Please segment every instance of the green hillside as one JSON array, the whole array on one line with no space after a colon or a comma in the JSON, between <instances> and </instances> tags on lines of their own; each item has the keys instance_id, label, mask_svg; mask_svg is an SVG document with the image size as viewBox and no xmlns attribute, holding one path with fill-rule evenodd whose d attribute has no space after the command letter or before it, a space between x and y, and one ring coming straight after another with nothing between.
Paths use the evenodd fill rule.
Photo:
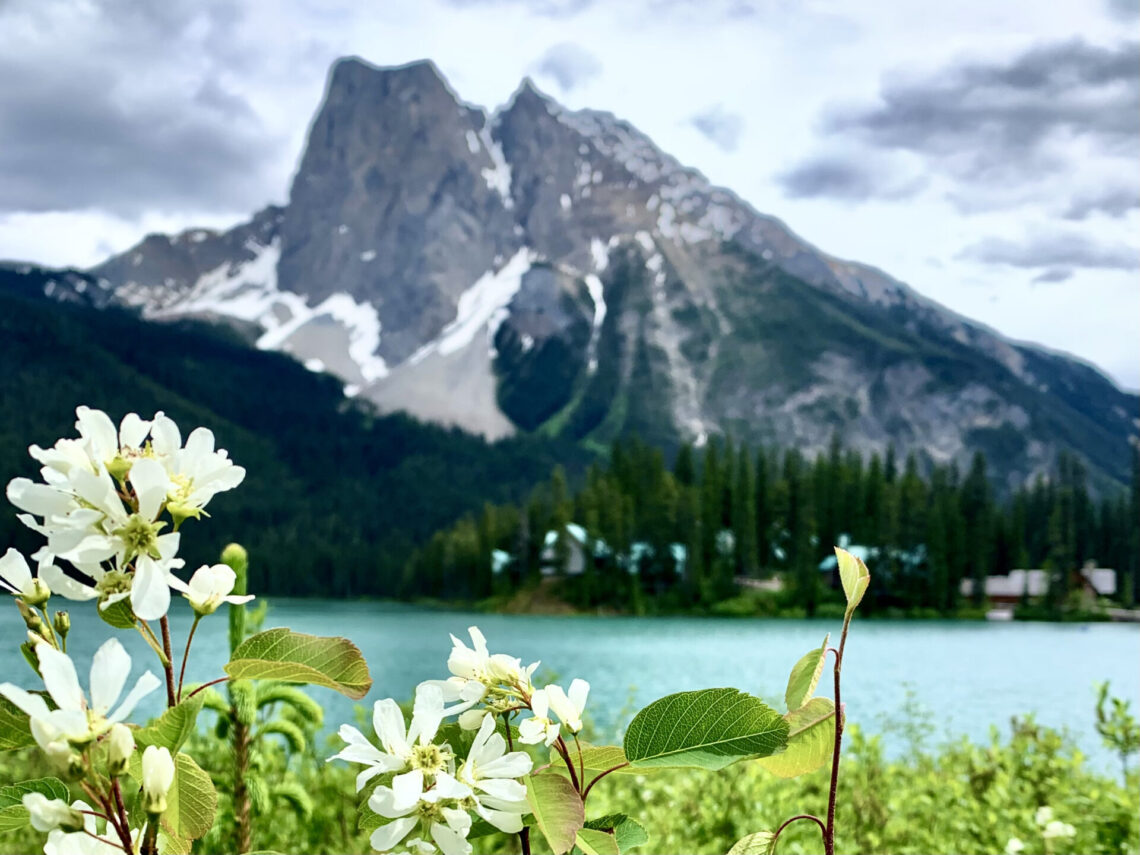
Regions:
<instances>
[{"instance_id":1,"label":"green hillside","mask_svg":"<svg viewBox=\"0 0 1140 855\"><path fill-rule=\"evenodd\" d=\"M517 501L557 463L580 461L582 453L570 444L528 437L491 444L465 433L421 424L405 416L378 417L343 397L337 380L309 372L287 356L257 351L211 326L147 324L126 312L38 298L43 271L22 274L10 269L0 271L0 482L36 473L26 446L73 434L74 408L80 403L104 409L116 420L132 409L146 417L161 408L187 431L195 425L207 425L249 474L240 489L216 498L210 541L187 537L187 565L210 561L228 540L241 541L258 557L250 587L266 593L297 595L390 594L414 545L486 501ZM10 514L0 515L0 545L35 549L35 541Z\"/></svg>"}]
</instances>

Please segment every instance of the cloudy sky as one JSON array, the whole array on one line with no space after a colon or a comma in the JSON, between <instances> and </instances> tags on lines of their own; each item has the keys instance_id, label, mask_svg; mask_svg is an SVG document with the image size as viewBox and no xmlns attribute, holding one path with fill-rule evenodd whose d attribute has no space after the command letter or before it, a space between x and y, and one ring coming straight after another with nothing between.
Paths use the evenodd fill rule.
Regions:
<instances>
[{"instance_id":1,"label":"cloudy sky","mask_svg":"<svg viewBox=\"0 0 1140 855\"><path fill-rule=\"evenodd\" d=\"M149 231L235 223L268 202L283 202L330 63L351 53L383 66L432 57L464 99L492 108L506 101L524 74L569 107L605 108L631 121L669 151L835 255L874 264L956 310L1014 336L1088 358L1130 389L1140 387L1140 4L1130 0L960 0L954 4L879 0L221 0L0 0L0 256L58 265L89 265L128 247Z\"/></svg>"}]
</instances>

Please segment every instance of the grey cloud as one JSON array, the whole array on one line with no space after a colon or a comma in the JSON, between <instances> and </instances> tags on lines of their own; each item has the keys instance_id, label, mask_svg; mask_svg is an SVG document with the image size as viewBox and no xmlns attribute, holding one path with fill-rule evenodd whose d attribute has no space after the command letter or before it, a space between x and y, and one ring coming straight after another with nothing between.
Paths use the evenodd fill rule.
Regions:
<instances>
[{"instance_id":1,"label":"grey cloud","mask_svg":"<svg viewBox=\"0 0 1140 855\"><path fill-rule=\"evenodd\" d=\"M1140 4L1135 0L1106 0L1106 7L1110 15L1116 19L1125 22L1131 22L1136 20L1140 15Z\"/></svg>"},{"instance_id":2,"label":"grey cloud","mask_svg":"<svg viewBox=\"0 0 1140 855\"><path fill-rule=\"evenodd\" d=\"M724 151L729 152L737 150L744 128L744 119L740 114L727 111L720 105L715 105L691 117L688 122L703 135Z\"/></svg>"},{"instance_id":3,"label":"grey cloud","mask_svg":"<svg viewBox=\"0 0 1140 855\"><path fill-rule=\"evenodd\" d=\"M552 78L562 90L567 92L600 74L602 67L600 61L591 53L577 44L567 42L557 44L548 49L532 67L535 72Z\"/></svg>"},{"instance_id":4,"label":"grey cloud","mask_svg":"<svg viewBox=\"0 0 1140 855\"><path fill-rule=\"evenodd\" d=\"M881 148L910 150L928 157L959 178L980 180L1040 178L1042 167L1053 173L1064 168L1065 161L1046 151L1046 144L1063 134L1087 138L1102 151L1123 156L1140 150L1140 43L1129 41L1108 49L1078 40L1035 47L1007 64L964 63L928 80L898 77L886 83L881 92L882 104L874 108L833 111L823 123L828 132L850 134Z\"/></svg>"},{"instance_id":5,"label":"grey cloud","mask_svg":"<svg viewBox=\"0 0 1140 855\"><path fill-rule=\"evenodd\" d=\"M832 108L821 119L821 132L848 145L862 144L869 152L905 152L922 159L926 173L945 177L952 182L945 197L965 213L1014 207L1042 198L1042 178L1064 179L1066 188L1081 186L1076 176L1089 156L1133 162L1140 148L1140 42L1124 41L1109 48L1073 40L1039 45L1005 62L959 62L928 78L897 73L884 79L877 106ZM831 177L841 196L859 195L859 181L853 166ZM810 187L812 175L822 171L810 160L791 172L792 187ZM1097 202L1077 195L1063 201L1078 219L1097 207ZM1114 216L1123 201L1113 196L1104 210Z\"/></svg>"},{"instance_id":6,"label":"grey cloud","mask_svg":"<svg viewBox=\"0 0 1140 855\"><path fill-rule=\"evenodd\" d=\"M1032 282L1035 284L1058 283L1067 281L1074 275L1074 271L1070 268L1060 267L1054 267L1046 270L1033 278Z\"/></svg>"},{"instance_id":7,"label":"grey cloud","mask_svg":"<svg viewBox=\"0 0 1140 855\"><path fill-rule=\"evenodd\" d=\"M525 6L530 12L544 17L557 18L567 18L572 17L593 5L593 0L444 0L453 7L464 8L503 5Z\"/></svg>"},{"instance_id":8,"label":"grey cloud","mask_svg":"<svg viewBox=\"0 0 1140 855\"><path fill-rule=\"evenodd\" d=\"M967 247L960 254L961 258L988 263L1031 269L1038 268L1059 268L1082 268L1129 271L1140 269L1140 250L1123 244L1100 244L1080 233L1069 232L1053 234L1040 234L1021 242L998 238L988 238Z\"/></svg>"},{"instance_id":9,"label":"grey cloud","mask_svg":"<svg viewBox=\"0 0 1140 855\"><path fill-rule=\"evenodd\" d=\"M89 8L90 25L68 31L68 49L54 52L50 63L34 52L21 53L17 43L0 58L0 175L0 211L47 211L95 209L132 217L146 210L220 212L250 210L280 191L277 162L283 143L265 130L250 102L221 82L233 68L225 56L235 50L227 31L240 13L231 2L132 2L128 0L99 0ZM68 22L69 5L51 0L34 4L25 1L0 6L0 30L8 20L49 33ZM194 67L199 80L187 80L177 69ZM189 53L194 65L178 61Z\"/></svg>"},{"instance_id":10,"label":"grey cloud","mask_svg":"<svg viewBox=\"0 0 1140 855\"><path fill-rule=\"evenodd\" d=\"M1140 187L1134 186L1121 187L1104 189L1096 192L1076 194L1070 201L1063 215L1068 220L1083 220L1096 213L1100 213L1115 218L1124 217L1129 211L1140 208Z\"/></svg>"},{"instance_id":11,"label":"grey cloud","mask_svg":"<svg viewBox=\"0 0 1140 855\"><path fill-rule=\"evenodd\" d=\"M886 161L870 156L856 159L826 155L807 160L778 176L777 180L789 198L829 197L853 201L862 201L873 198L896 200L911 197L924 187L926 181L919 177L910 178L901 176Z\"/></svg>"}]
</instances>

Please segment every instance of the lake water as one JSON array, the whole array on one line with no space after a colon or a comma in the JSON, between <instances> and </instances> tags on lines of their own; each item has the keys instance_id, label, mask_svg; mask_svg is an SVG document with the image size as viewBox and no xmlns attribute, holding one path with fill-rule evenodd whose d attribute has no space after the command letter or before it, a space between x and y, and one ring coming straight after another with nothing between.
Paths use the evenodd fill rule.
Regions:
<instances>
[{"instance_id":1,"label":"lake water","mask_svg":"<svg viewBox=\"0 0 1140 855\"><path fill-rule=\"evenodd\" d=\"M300 632L349 637L362 649L376 684L364 703L385 697L409 698L420 680L445 676L450 632L467 640L466 627L476 623L487 637L492 652L507 652L556 673L564 687L577 675L591 682L589 709L599 730L613 737L641 705L670 692L718 686L740 687L781 708L787 673L798 658L840 628L839 621L531 616L496 615L424 610L395 604L304 600L273 600L266 626L288 626ZM844 673L844 699L850 719L884 735L896 747L886 716L896 716L909 688L934 717L938 737L965 734L976 740L986 740L991 724L1006 730L1011 716L1034 712L1041 723L1069 729L1100 768L1114 768L1093 728L1094 682L1111 680L1114 693L1140 706L1140 625L855 620L849 638ZM93 649L115 632L135 658L135 677L144 665L162 675L151 652L137 635L116 631L99 621L88 604L72 604L72 650L84 686ZM226 657L225 612L203 620L194 643L186 681L204 681L220 676ZM313 690L325 707L330 726L353 719L353 703L329 690ZM35 677L15 651L0 665L0 678L31 689ZM172 628L175 650L180 653L190 624L189 609L179 602L173 606ZM0 633L13 642L25 633L15 607L0 608ZM161 692L155 692L141 714L158 712ZM831 694L826 673L819 694Z\"/></svg>"}]
</instances>

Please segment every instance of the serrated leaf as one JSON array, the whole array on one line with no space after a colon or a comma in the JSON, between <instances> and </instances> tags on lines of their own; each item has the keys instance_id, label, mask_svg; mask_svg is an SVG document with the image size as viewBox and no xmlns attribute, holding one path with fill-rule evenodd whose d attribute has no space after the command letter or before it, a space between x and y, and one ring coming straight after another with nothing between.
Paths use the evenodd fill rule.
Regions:
<instances>
[{"instance_id":1,"label":"serrated leaf","mask_svg":"<svg viewBox=\"0 0 1140 855\"><path fill-rule=\"evenodd\" d=\"M819 682L826 660L826 654L830 635L828 632L820 648L811 651L803 656L795 665L790 674L785 696L788 712L801 708L812 697Z\"/></svg>"},{"instance_id":2,"label":"serrated leaf","mask_svg":"<svg viewBox=\"0 0 1140 855\"><path fill-rule=\"evenodd\" d=\"M729 851L728 855L772 855L774 848L774 835L770 832L764 831L751 834L738 841Z\"/></svg>"},{"instance_id":3,"label":"serrated leaf","mask_svg":"<svg viewBox=\"0 0 1140 855\"><path fill-rule=\"evenodd\" d=\"M0 809L13 805L22 805L23 796L34 792L42 794L50 799L56 798L69 802L70 796L67 784L54 777L47 777L28 780L0 787Z\"/></svg>"},{"instance_id":4,"label":"serrated leaf","mask_svg":"<svg viewBox=\"0 0 1140 855\"><path fill-rule=\"evenodd\" d=\"M528 776L526 780L527 799L535 818L536 823L555 855L561 855L570 851L575 844L578 833L585 825L584 806L580 797L568 779L556 774L547 772Z\"/></svg>"},{"instance_id":5,"label":"serrated leaf","mask_svg":"<svg viewBox=\"0 0 1140 855\"><path fill-rule=\"evenodd\" d=\"M363 698L373 684L366 663L357 647L345 638L320 637L293 632L285 627L262 632L247 639L234 650L231 660L223 669L234 679L268 679L325 686L356 700Z\"/></svg>"},{"instance_id":6,"label":"serrated leaf","mask_svg":"<svg viewBox=\"0 0 1140 855\"><path fill-rule=\"evenodd\" d=\"M136 744L141 748L151 745L167 748L174 755L195 731L197 719L205 701L204 693L199 693L184 700L175 706L165 710L158 719L146 726L137 730L134 735Z\"/></svg>"},{"instance_id":7,"label":"serrated leaf","mask_svg":"<svg viewBox=\"0 0 1140 855\"><path fill-rule=\"evenodd\" d=\"M655 701L638 713L629 726L623 743L626 756L634 767L660 766L691 767L717 770L743 759L768 756L784 748L789 726L782 716L759 699L731 687L678 693Z\"/></svg>"},{"instance_id":8,"label":"serrated leaf","mask_svg":"<svg viewBox=\"0 0 1140 855\"><path fill-rule=\"evenodd\" d=\"M833 757L835 733L835 709L833 701L827 698L814 698L801 708L784 716L790 725L786 751L757 761L765 768L781 778L793 778L816 770L827 764Z\"/></svg>"},{"instance_id":9,"label":"serrated leaf","mask_svg":"<svg viewBox=\"0 0 1140 855\"><path fill-rule=\"evenodd\" d=\"M161 819L162 830L176 842L190 842L201 837L209 831L213 824L217 808L217 795L211 778L188 754L178 753L174 755L175 775L167 797L167 808ZM141 752L135 751L130 760L129 774L137 782L141 782Z\"/></svg>"},{"instance_id":10,"label":"serrated leaf","mask_svg":"<svg viewBox=\"0 0 1140 855\"><path fill-rule=\"evenodd\" d=\"M620 849L614 834L600 829L592 829L583 827L578 833L576 839L577 846L586 855L620 855Z\"/></svg>"},{"instance_id":11,"label":"serrated leaf","mask_svg":"<svg viewBox=\"0 0 1140 855\"><path fill-rule=\"evenodd\" d=\"M40 793L50 799L55 798L61 799L66 803L70 803L70 796L67 786L61 781L53 777L48 777L20 782L0 788L0 833L22 829L29 825L29 815L22 803L23 795L35 792Z\"/></svg>"},{"instance_id":12,"label":"serrated leaf","mask_svg":"<svg viewBox=\"0 0 1140 855\"><path fill-rule=\"evenodd\" d=\"M34 745L35 741L30 732L29 725L29 717L5 697L0 696L0 751L13 750Z\"/></svg>"},{"instance_id":13,"label":"serrated leaf","mask_svg":"<svg viewBox=\"0 0 1140 855\"><path fill-rule=\"evenodd\" d=\"M623 814L612 814L585 822L585 828L604 830L612 830L617 841L620 853L625 853L636 847L649 843L649 836L644 827L634 820Z\"/></svg>"},{"instance_id":14,"label":"serrated leaf","mask_svg":"<svg viewBox=\"0 0 1140 855\"><path fill-rule=\"evenodd\" d=\"M615 768L610 774L643 774L644 770L633 769L630 765L621 746L595 746L583 743L582 748L582 760L585 770L585 781L588 782L602 773ZM568 774L565 764L560 754L552 748L550 752L551 768L561 774ZM577 751L571 746L571 756L577 771L578 767Z\"/></svg>"},{"instance_id":15,"label":"serrated leaf","mask_svg":"<svg viewBox=\"0 0 1140 855\"><path fill-rule=\"evenodd\" d=\"M97 608L98 613L102 620L111 626L118 629L134 629L136 619L131 606L129 598L124 598L113 603L105 608Z\"/></svg>"},{"instance_id":16,"label":"serrated leaf","mask_svg":"<svg viewBox=\"0 0 1140 855\"><path fill-rule=\"evenodd\" d=\"M870 576L868 569L862 560L843 549L835 547L841 582L847 601L845 619L849 619L863 597L869 584Z\"/></svg>"}]
</instances>

